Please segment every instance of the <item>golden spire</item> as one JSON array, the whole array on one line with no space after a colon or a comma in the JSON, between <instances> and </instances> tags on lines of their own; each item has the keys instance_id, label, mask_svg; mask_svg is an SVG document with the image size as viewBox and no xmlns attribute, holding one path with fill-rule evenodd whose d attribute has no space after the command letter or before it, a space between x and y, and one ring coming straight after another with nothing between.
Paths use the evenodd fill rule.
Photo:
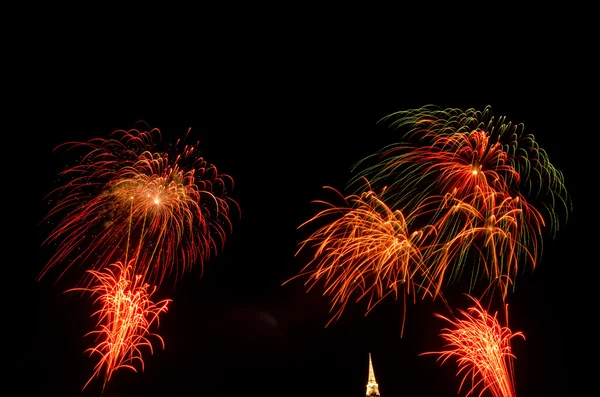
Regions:
<instances>
[{"instance_id":1,"label":"golden spire","mask_svg":"<svg viewBox=\"0 0 600 397\"><path fill-rule=\"evenodd\" d=\"M369 370L367 387L366 394L367 397L380 397L380 394L378 389L378 385L375 378L372 362L371 355L371 353L369 353Z\"/></svg>"}]
</instances>

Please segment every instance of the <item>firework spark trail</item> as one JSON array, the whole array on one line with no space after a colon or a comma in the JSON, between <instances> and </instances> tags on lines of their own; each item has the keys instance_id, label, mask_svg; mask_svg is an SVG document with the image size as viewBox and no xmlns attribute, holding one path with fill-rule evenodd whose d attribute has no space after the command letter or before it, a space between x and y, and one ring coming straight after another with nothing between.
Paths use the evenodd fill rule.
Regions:
<instances>
[{"instance_id":1,"label":"firework spark trail","mask_svg":"<svg viewBox=\"0 0 600 397\"><path fill-rule=\"evenodd\" d=\"M231 231L230 213L235 201L228 197L228 189L233 188L233 179L225 174L220 174L215 166L205 161L198 153L197 144L180 147L180 140L171 149L176 153L158 152L155 147L160 134L158 129L143 131L133 129L113 131L110 139L96 138L86 142L71 142L60 145L72 150L83 150L82 159L78 164L61 172L60 177L71 178L68 182L51 192L47 197L57 200L45 220L64 214L44 243L56 245L55 252L39 276L39 279L60 263L67 263L60 276L75 264L83 264L89 269L98 270L121 258L136 258L136 273L142 274L146 281L160 285L166 276L174 272L177 279L199 261L201 265L222 248L226 237Z\"/></svg>"},{"instance_id":2,"label":"firework spark trail","mask_svg":"<svg viewBox=\"0 0 600 397\"><path fill-rule=\"evenodd\" d=\"M151 338L156 338L164 346L164 342L160 336L149 331L154 322L158 326L158 321L159 314L167 311L169 299L155 303L150 299L157 288L144 283L141 275L133 273L134 258L126 265L120 261L105 267L101 271L87 270L94 277L94 282L89 288L75 288L68 291L78 290L90 292L92 296L97 296L94 303L98 303L102 306L93 315L98 317L97 323L98 329L87 334L96 336L97 345L87 350L91 357L97 354L100 358L94 369L94 373L82 388L85 389L93 379L98 378L104 373L103 389L110 380L114 372L121 368L127 368L137 372L138 365L143 372L144 364L142 356L142 348L148 349L153 353Z\"/></svg>"},{"instance_id":3,"label":"firework spark trail","mask_svg":"<svg viewBox=\"0 0 600 397\"><path fill-rule=\"evenodd\" d=\"M523 124L513 124L504 117L494 118L488 105L482 112L472 109L442 109L431 105L425 107L392 113L381 120L393 120L390 126L407 129L400 143L392 144L356 164L354 168L357 174L350 182L350 187L366 176L375 188L381 185L390 186L383 198L391 208L411 212L427 196L442 196L452 192L461 199L472 197L475 187L484 194L493 193L519 198L527 211L534 206L527 204L526 196L536 200L545 210L551 232L557 233L559 220L558 213L561 207L567 216L570 209L570 201L565 187L563 174L552 165L547 154L539 145L531 134L525 134ZM368 165L374 159L376 164Z\"/></svg>"},{"instance_id":4,"label":"firework spark trail","mask_svg":"<svg viewBox=\"0 0 600 397\"><path fill-rule=\"evenodd\" d=\"M385 296L392 295L397 299L399 295L403 295L405 306L407 297L413 292L413 300L417 299L415 291L422 290L423 297L429 294L417 281L425 266L422 251L432 229L427 227L420 230L410 230L410 221L399 211L392 211L380 199L376 193L372 191L346 197L333 188L327 187L343 198L343 205L338 206L325 201L316 201L328 207L300 226L317 222L324 218L332 218L332 221L322 226L301 243L298 253L308 247L317 247L313 258L298 275L288 280L284 284L298 277L308 275L308 279L305 284L310 284L309 291L320 281L324 282L324 295L331 297L330 312L336 311L327 325L339 318L352 297L356 297L356 302L367 299L367 315Z\"/></svg>"},{"instance_id":5,"label":"firework spark trail","mask_svg":"<svg viewBox=\"0 0 600 397\"><path fill-rule=\"evenodd\" d=\"M526 337L520 332L513 333L507 326L502 326L497 319L498 312L491 316L476 298L470 297L475 305L466 311L459 311L463 318L453 320L436 313L436 316L445 320L450 323L451 327L442 329L440 335L446 342L446 350L422 353L422 355L433 354L438 355L438 360L443 364L451 358L455 358L458 366L457 375L463 374L459 389L459 393L470 379L470 389L465 396L470 396L480 389L479 397L488 389L494 397L515 397L514 371L513 362L515 358L510 344L513 337ZM506 325L508 322L508 305L505 305Z\"/></svg>"},{"instance_id":6,"label":"firework spark trail","mask_svg":"<svg viewBox=\"0 0 600 397\"><path fill-rule=\"evenodd\" d=\"M476 188L477 193L464 201L453 194L445 196L443 210L434 225L437 239L427 256L426 273L430 276L425 279L430 281L429 289L434 296L440 293L444 286L458 280L464 272L471 272L471 290L477 280L486 279L492 284L497 282L503 298L507 298L508 286L513 285L519 270L519 262L529 263L535 268L540 244L538 237L543 226L543 219L536 209L524 210L523 203L518 197L514 198L492 192L485 193ZM530 219L523 218L530 215Z\"/></svg>"}]
</instances>

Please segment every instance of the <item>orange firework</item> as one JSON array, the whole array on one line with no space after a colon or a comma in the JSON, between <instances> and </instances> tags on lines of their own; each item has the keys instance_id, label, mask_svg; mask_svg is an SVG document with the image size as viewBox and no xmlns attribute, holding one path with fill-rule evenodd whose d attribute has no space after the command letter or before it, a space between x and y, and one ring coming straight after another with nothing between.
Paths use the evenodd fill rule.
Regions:
<instances>
[{"instance_id":1,"label":"orange firework","mask_svg":"<svg viewBox=\"0 0 600 397\"><path fill-rule=\"evenodd\" d=\"M537 237L541 232L543 221L536 209L525 210L523 202L517 197L511 197L494 192L485 193L479 189L475 189L477 193L467 197L465 201L456 197L456 193L447 195L443 201L443 210L434 225L438 237L429 254L426 269L431 291L436 295L440 293L445 283L451 283L459 279L463 272L471 272L471 289L478 279L487 279L491 284L497 283L505 300L508 292L508 287L514 283L514 278L518 273L520 261L530 262L535 269L539 242Z\"/></svg>"},{"instance_id":2,"label":"orange firework","mask_svg":"<svg viewBox=\"0 0 600 397\"><path fill-rule=\"evenodd\" d=\"M324 281L324 294L331 297L331 311L337 309L328 324L340 317L350 299L354 296L357 302L367 298L367 313L386 296L391 295L397 298L402 293L406 305L406 295L421 287L415 277L420 275L424 266L423 252L426 241L433 230L427 227L419 230L410 230L410 217L406 218L400 211L391 211L374 191L369 191L358 195L353 195L343 198L344 205L339 206L323 201L316 201L328 207L300 226L316 222L324 218L332 218L331 222L322 226L302 242L297 254L308 245L317 247L313 258L296 277L308 275L309 290L320 281ZM328 188L341 195L337 190ZM423 294L429 294L424 288Z\"/></svg>"},{"instance_id":3,"label":"orange firework","mask_svg":"<svg viewBox=\"0 0 600 397\"><path fill-rule=\"evenodd\" d=\"M521 332L514 333L506 326L501 326L497 318L497 312L492 316L483 308L477 299L470 297L476 305L465 311L459 311L465 318L453 320L438 314L435 315L447 321L452 325L452 328L444 328L441 333L441 337L447 342L447 350L436 352L427 352L421 354L436 354L443 365L449 358L455 358L458 365L457 375L463 374L459 389L459 393L470 377L470 389L465 396L473 395L480 388L479 397L488 389L496 397L515 397L513 361L515 357L510 346L511 339L517 336L525 338ZM506 320L508 324L508 306L505 306Z\"/></svg>"},{"instance_id":4,"label":"orange firework","mask_svg":"<svg viewBox=\"0 0 600 397\"><path fill-rule=\"evenodd\" d=\"M167 311L167 306L170 300L163 300L157 303L152 302L151 298L156 289L143 281L143 277L132 272L133 265L136 260L131 260L128 265L119 262L103 268L102 271L88 270L94 279L93 287L85 288L75 288L70 290L83 290L97 296L95 303L100 303L101 307L94 315L98 316L98 330L92 331L87 335L95 335L98 342L96 346L87 350L91 356L96 355L100 357L93 375L84 385L83 390L95 378L99 377L104 371L104 378L103 389L110 380L113 372L121 368L128 368L136 372L138 364L143 372L144 362L142 356L142 348L146 348L153 352L151 338L158 338L164 349L164 342L160 336L150 332L150 328L158 319L159 314Z\"/></svg>"},{"instance_id":5,"label":"orange firework","mask_svg":"<svg viewBox=\"0 0 600 397\"><path fill-rule=\"evenodd\" d=\"M231 231L230 211L235 202L227 196L228 190L234 186L231 176L218 173L216 167L203 159L198 152L198 145L182 145L179 140L168 152L155 151L160 133L158 129L143 131L133 129L113 131L110 139L93 139L87 142L67 143L63 145L72 150L83 150L81 162L59 174L69 181L52 192L49 197L58 199L46 218L65 214L43 244L56 244L55 252L41 273L40 278L59 263L67 263L62 273L75 264L85 264L89 269L98 270L121 258L137 258L134 267L136 274L142 274L146 281L160 285L165 277L174 271L176 280L184 271L189 271L197 261L201 264L222 248L227 234Z\"/></svg>"}]
</instances>

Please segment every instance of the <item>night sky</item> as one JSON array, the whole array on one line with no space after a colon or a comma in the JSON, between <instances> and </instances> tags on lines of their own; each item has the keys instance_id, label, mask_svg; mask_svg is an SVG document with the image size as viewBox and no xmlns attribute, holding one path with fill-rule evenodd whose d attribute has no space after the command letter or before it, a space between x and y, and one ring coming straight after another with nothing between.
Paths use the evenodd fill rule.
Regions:
<instances>
[{"instance_id":1,"label":"night sky","mask_svg":"<svg viewBox=\"0 0 600 397\"><path fill-rule=\"evenodd\" d=\"M370 351L382 396L460 396L454 360L440 366L434 356L418 356L422 352L441 349L443 342L437 333L445 323L432 314L449 315L441 301L409 303L404 337L400 338L402 302L389 297L365 317L363 304L350 305L339 321L327 327L329 303L317 288L306 294L303 279L281 286L304 266L308 255L294 255L307 231L296 228L320 209L310 201L327 198L322 186L344 187L354 163L394 140L393 130L377 121L392 112L434 104L442 107L482 109L489 104L494 114L525 126L563 175L575 209L553 240L546 232L543 253L534 272L529 267L516 279L516 290L508 296L510 329L523 332L527 340L513 339L517 396L568 396L585 383L583 358L592 354L588 336L597 307L588 310L592 269L598 261L591 256L589 225L593 214L583 203L592 193L585 191L594 169L582 168L582 161L590 161L585 136L597 135L595 113L584 94L591 88L587 69L563 68L550 61L558 54L574 55L567 45L555 47L554 56L543 52L521 57L516 63L508 59L469 63L470 70L425 62L422 69L415 60L395 59L365 48L360 52L298 45L284 49L274 45L256 46L249 38L221 51L198 52L192 62L173 54L167 59L126 52L99 55L91 50L67 60L58 53L54 67L39 72L29 126L35 133L20 144L33 146L34 165L28 181L35 191L29 198L30 234L18 264L18 280L10 285L20 291L16 322L18 383L23 395L100 396L101 380L95 380L81 393L96 361L83 353L92 341L83 336L94 328L92 300L63 293L79 278L78 268L55 283L53 276L35 281L50 252L40 245L50 230L42 220L49 208L44 200L69 156L51 150L61 142L107 136L112 130L134 128L140 119L163 132L166 143L184 135L189 128L205 159L236 181L231 195L241 207L241 218L233 220L233 229L222 251L206 263L202 275L199 265L173 284L164 282L155 297L173 299L157 330L167 345L145 356L145 372L117 371L107 389L111 396L261 395L266 396L364 396ZM466 309L469 302L457 286L445 296L456 308Z\"/></svg>"}]
</instances>

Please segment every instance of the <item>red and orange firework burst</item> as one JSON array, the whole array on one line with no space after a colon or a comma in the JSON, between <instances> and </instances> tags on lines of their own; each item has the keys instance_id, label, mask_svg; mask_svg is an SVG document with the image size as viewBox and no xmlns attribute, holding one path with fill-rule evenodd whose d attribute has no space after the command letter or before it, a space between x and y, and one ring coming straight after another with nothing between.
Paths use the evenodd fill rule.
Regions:
<instances>
[{"instance_id":1,"label":"red and orange firework burst","mask_svg":"<svg viewBox=\"0 0 600 397\"><path fill-rule=\"evenodd\" d=\"M570 201L564 185L563 175L550 162L547 154L535 141L533 135L525 134L523 124L514 125L503 118L493 118L489 105L482 112L471 109L441 109L430 105L422 108L394 113L383 119L394 119L391 126L409 129L402 137L402 142L393 144L358 163L354 169L362 169L350 183L352 187L359 179L368 178L373 186L385 186L386 190L382 198L390 207L408 213L422 212L418 215L421 223L433 226L437 232L437 257L428 256L429 265L433 272L428 279L436 284L431 290L438 294L445 276L449 274L448 281L456 280L460 274L471 273L471 286L483 276L492 282L498 281L504 297L517 272L517 262L529 263L534 269L542 248L542 231L547 224L553 234L557 232L560 206L568 215ZM544 208L548 222L534 203ZM422 211L425 201L427 209L438 206L437 210ZM466 269L466 264L473 265L471 269ZM367 164L375 158L375 164Z\"/></svg>"},{"instance_id":2,"label":"red and orange firework burst","mask_svg":"<svg viewBox=\"0 0 600 397\"><path fill-rule=\"evenodd\" d=\"M455 358L458 365L457 375L463 374L459 389L459 393L470 379L470 389L465 396L470 396L480 389L479 397L488 389L496 397L515 397L515 389L513 361L515 357L512 352L511 343L512 338L519 336L525 339L523 333L519 332L514 333L506 326L501 326L497 318L497 312L492 316L485 310L477 299L470 297L476 305L465 311L459 311L465 318L453 320L438 314L435 315L447 321L452 325L452 328L444 328L440 335L447 342L445 350L437 352L427 352L421 354L437 354L442 364L451 358ZM505 306L506 322L508 324L508 306Z\"/></svg>"},{"instance_id":3,"label":"red and orange firework burst","mask_svg":"<svg viewBox=\"0 0 600 397\"><path fill-rule=\"evenodd\" d=\"M155 147L161 136L159 129L139 130L115 130L109 139L96 138L86 142L72 142L61 145L72 150L82 150L83 154L78 164L60 173L60 177L68 178L68 182L51 192L48 197L57 199L46 219L64 214L43 244L55 244L55 252L41 273L40 278L59 263L67 263L62 273L75 264L85 264L88 269L97 270L122 258L135 258L134 271L142 275L146 281L160 285L165 277L174 271L176 279L198 262L202 264L221 249L231 229L230 215L232 206L238 206L228 195L228 189L233 188L233 179L225 174L220 174L215 166L207 162L198 152L198 143L184 146L179 139L170 151L157 151Z\"/></svg>"},{"instance_id":4,"label":"red and orange firework burst","mask_svg":"<svg viewBox=\"0 0 600 397\"><path fill-rule=\"evenodd\" d=\"M148 349L153 352L151 338L156 338L164 346L164 342L160 336L150 332L150 328L154 323L158 324L158 317L160 313L167 311L168 299L155 303L150 300L156 289L143 281L142 275L133 273L134 258L126 265L121 262L106 266L101 271L87 270L94 278L93 286L86 288L75 288L68 291L81 290L89 292L97 297L94 303L100 303L101 307L94 315L98 317L97 325L99 329L87 334L95 336L98 344L94 347L87 350L91 356L100 356L99 362L95 366L94 373L82 388L85 389L94 378L100 378L102 371L104 375L103 389L110 380L114 372L121 368L127 368L137 372L138 365L143 372L144 364L142 356L142 349Z\"/></svg>"},{"instance_id":5,"label":"red and orange firework burst","mask_svg":"<svg viewBox=\"0 0 600 397\"><path fill-rule=\"evenodd\" d=\"M391 208L412 211L426 196L443 196L451 192L464 201L478 191L485 195L492 193L520 199L525 211L532 211L534 206L527 204L526 197L536 200L544 207L549 218L549 226L554 233L558 227L558 207L562 207L567 216L570 204L562 173L552 165L547 154L536 142L533 135L524 133L524 124L513 124L504 117L493 118L490 105L482 111L471 109L443 109L430 105L421 108L396 112L385 117L381 120L392 120L392 127L407 129L400 142L391 144L375 154L364 159L355 166L354 170L360 173L351 181L351 185L366 176L376 188L382 184L389 187L383 198ZM376 163L368 165L373 158Z\"/></svg>"},{"instance_id":6,"label":"red and orange firework burst","mask_svg":"<svg viewBox=\"0 0 600 397\"><path fill-rule=\"evenodd\" d=\"M344 197L335 189L328 187L343 199L343 205L338 206L324 201L315 201L328 206L299 227L328 218L333 220L322 226L301 243L298 253L308 246L317 247L313 259L305 266L299 274L286 282L301 276L308 275L309 291L320 281L324 282L324 295L331 297L331 311L335 313L327 325L340 317L348 302L354 297L356 301L367 300L367 314L385 297L391 295L397 299L399 295L403 295L405 306L407 295L413 294L413 300L417 298L413 292L422 288L415 281L425 266L422 251L432 229L427 227L420 230L410 230L410 221L399 211L392 211L372 190L361 194ZM422 294L427 295L428 291L424 289Z\"/></svg>"}]
</instances>

